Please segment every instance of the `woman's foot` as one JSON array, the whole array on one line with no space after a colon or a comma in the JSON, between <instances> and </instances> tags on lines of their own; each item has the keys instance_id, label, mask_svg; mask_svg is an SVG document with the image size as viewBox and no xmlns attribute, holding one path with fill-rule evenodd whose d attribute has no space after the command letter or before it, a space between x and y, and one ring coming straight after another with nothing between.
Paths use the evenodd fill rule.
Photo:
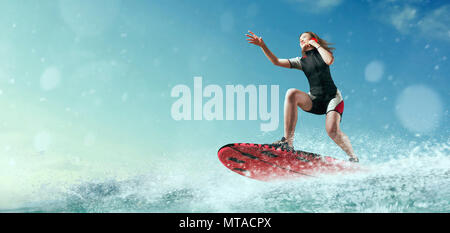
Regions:
<instances>
[{"instance_id":1,"label":"woman's foot","mask_svg":"<svg viewBox=\"0 0 450 233\"><path fill-rule=\"evenodd\" d=\"M275 147L275 149L276 149L280 148L281 150L292 151L292 152L295 151L293 146L290 146L287 139L284 137L282 137L282 139L278 141L274 142L271 144L268 145Z\"/></svg>"},{"instance_id":2,"label":"woman's foot","mask_svg":"<svg viewBox=\"0 0 450 233\"><path fill-rule=\"evenodd\" d=\"M348 160L351 162L359 163L359 158L355 156L352 157Z\"/></svg>"}]
</instances>

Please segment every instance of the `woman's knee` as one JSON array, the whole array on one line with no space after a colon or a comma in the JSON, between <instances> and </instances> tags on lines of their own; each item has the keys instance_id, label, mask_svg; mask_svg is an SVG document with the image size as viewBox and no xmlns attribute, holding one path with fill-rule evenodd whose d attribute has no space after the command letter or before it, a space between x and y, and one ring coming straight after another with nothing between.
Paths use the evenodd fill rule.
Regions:
<instances>
[{"instance_id":1,"label":"woman's knee","mask_svg":"<svg viewBox=\"0 0 450 233\"><path fill-rule=\"evenodd\" d=\"M297 97L299 90L298 90L294 88L291 88L287 90L285 98L286 101L293 102L293 103L297 102Z\"/></svg>"},{"instance_id":2,"label":"woman's knee","mask_svg":"<svg viewBox=\"0 0 450 233\"><path fill-rule=\"evenodd\" d=\"M312 103L309 96L304 92L301 91L294 88L291 88L286 92L285 103L292 103L298 106L303 109L303 110L308 111L312 108Z\"/></svg>"}]
</instances>

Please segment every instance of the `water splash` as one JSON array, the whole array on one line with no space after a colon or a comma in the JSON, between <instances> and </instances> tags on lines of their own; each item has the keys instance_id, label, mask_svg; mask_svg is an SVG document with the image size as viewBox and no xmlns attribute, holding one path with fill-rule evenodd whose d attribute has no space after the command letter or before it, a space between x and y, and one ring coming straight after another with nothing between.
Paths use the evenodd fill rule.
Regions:
<instances>
[{"instance_id":1,"label":"water splash","mask_svg":"<svg viewBox=\"0 0 450 233\"><path fill-rule=\"evenodd\" d=\"M42 199L23 204L23 208L19 208L1 211L22 212L446 212L450 211L450 141L436 142L432 140L417 142L408 142L377 145L381 140L370 144L370 148L379 148L378 153L382 153L381 147L388 151L395 148L398 156L386 157L373 157L364 153L366 167L369 171L360 173L323 176L316 178L300 179L268 183L252 180L232 173L218 163L214 151L165 156L156 161L150 172L129 179L112 178L101 180L80 181L76 184L69 184L55 192L55 186L42 186L37 192Z\"/></svg>"}]
</instances>

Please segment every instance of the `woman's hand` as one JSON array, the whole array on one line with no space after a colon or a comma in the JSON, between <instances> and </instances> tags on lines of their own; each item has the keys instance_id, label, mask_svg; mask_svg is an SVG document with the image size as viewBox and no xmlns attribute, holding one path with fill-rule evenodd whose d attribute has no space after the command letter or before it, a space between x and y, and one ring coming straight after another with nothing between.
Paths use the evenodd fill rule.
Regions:
<instances>
[{"instance_id":1,"label":"woman's hand","mask_svg":"<svg viewBox=\"0 0 450 233\"><path fill-rule=\"evenodd\" d=\"M253 32L249 31L248 32L252 35L246 34L246 35L248 38L247 39L248 43L254 44L260 47L262 47L264 45L264 41L263 41L262 37L260 37L256 36Z\"/></svg>"},{"instance_id":2,"label":"woman's hand","mask_svg":"<svg viewBox=\"0 0 450 233\"><path fill-rule=\"evenodd\" d=\"M291 68L288 59L278 59L269 49L266 45L261 37L256 36L253 32L249 31L247 31L251 34L246 34L247 38L248 43L254 44L260 47L262 47L261 48L268 59L275 65L284 67L289 68Z\"/></svg>"},{"instance_id":3,"label":"woman's hand","mask_svg":"<svg viewBox=\"0 0 450 233\"><path fill-rule=\"evenodd\" d=\"M320 44L314 40L312 39L306 42L306 43L316 48L320 46Z\"/></svg>"}]
</instances>

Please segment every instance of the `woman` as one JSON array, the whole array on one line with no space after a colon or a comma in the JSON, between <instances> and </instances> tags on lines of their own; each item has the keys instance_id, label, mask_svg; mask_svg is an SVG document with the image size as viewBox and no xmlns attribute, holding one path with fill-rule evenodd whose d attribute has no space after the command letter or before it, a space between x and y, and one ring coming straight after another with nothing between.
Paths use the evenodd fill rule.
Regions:
<instances>
[{"instance_id":1,"label":"woman","mask_svg":"<svg viewBox=\"0 0 450 233\"><path fill-rule=\"evenodd\" d=\"M302 51L302 57L297 57L289 59L278 59L268 48L261 37L256 36L253 32L249 31L250 34L246 34L248 42L261 47L264 53L271 62L275 65L287 68L295 68L303 71L307 77L310 87L309 94L294 88L288 90L285 97L284 116L284 138L271 144L277 148L294 151L293 143L294 139L294 133L298 116L297 106L307 112L319 115L326 114L326 120L325 124L326 130L330 138L349 155L351 162L359 162L358 158L354 153L349 139L341 130L339 126L342 117L344 105L341 93L336 87L333 81L330 73L329 66L335 61L332 52L333 48L328 47L329 43L312 32L305 32L301 34L299 40Z\"/></svg>"}]
</instances>

